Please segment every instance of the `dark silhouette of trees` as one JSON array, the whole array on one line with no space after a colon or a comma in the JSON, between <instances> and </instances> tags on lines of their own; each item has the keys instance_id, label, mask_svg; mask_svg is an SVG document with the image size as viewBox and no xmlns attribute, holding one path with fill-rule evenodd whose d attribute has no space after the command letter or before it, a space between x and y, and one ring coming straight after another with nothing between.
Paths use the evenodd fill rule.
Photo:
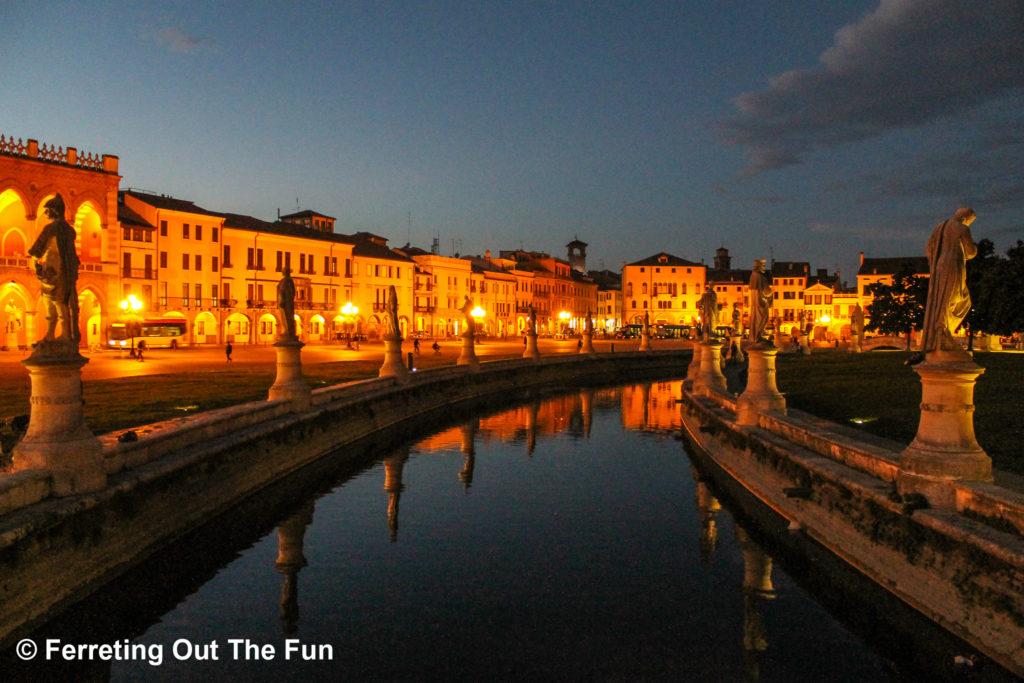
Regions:
<instances>
[{"instance_id":1,"label":"dark silhouette of trees","mask_svg":"<svg viewBox=\"0 0 1024 683\"><path fill-rule=\"evenodd\" d=\"M865 330L898 336L906 335L906 349L910 349L911 332L920 327L923 321L925 303L927 296L927 278L917 276L909 268L905 267L894 275L892 285L880 282L869 285L868 290L873 296L873 302L867 306L866 312L869 319L865 325Z\"/></svg>"}]
</instances>

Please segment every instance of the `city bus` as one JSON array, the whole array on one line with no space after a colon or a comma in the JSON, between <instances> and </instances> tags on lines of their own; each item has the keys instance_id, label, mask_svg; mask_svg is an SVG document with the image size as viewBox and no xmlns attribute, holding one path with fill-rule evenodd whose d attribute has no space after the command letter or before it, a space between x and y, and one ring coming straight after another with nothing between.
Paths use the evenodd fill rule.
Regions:
<instances>
[{"instance_id":1,"label":"city bus","mask_svg":"<svg viewBox=\"0 0 1024 683\"><path fill-rule=\"evenodd\" d=\"M111 324L108 331L108 345L113 348L135 348L140 341L144 341L146 348L168 347L174 349L184 345L187 332L187 321L179 318L148 318L137 321L117 322Z\"/></svg>"}]
</instances>

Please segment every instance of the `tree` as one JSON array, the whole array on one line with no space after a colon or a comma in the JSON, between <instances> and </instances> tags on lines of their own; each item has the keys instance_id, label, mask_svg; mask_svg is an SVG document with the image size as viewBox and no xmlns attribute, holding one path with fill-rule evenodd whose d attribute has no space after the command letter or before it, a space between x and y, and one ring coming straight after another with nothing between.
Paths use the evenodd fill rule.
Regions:
<instances>
[{"instance_id":1,"label":"tree","mask_svg":"<svg viewBox=\"0 0 1024 683\"><path fill-rule=\"evenodd\" d=\"M1002 336L1008 336L1024 330L1024 288L1020 287L1024 279L1024 242L1018 240L1016 245L1008 249L1007 257L995 256L992 242L986 238L978 242L978 255L967 263L967 280L972 302L972 308L965 320L971 335L981 331Z\"/></svg>"},{"instance_id":2,"label":"tree","mask_svg":"<svg viewBox=\"0 0 1024 683\"><path fill-rule=\"evenodd\" d=\"M864 330L895 335L906 335L906 349L910 350L910 340L911 332L919 327L923 321L925 303L927 296L927 278L917 276L906 266L894 275L892 285L880 282L869 285L868 290L873 296L873 302L867 306L866 312L869 319Z\"/></svg>"}]
</instances>

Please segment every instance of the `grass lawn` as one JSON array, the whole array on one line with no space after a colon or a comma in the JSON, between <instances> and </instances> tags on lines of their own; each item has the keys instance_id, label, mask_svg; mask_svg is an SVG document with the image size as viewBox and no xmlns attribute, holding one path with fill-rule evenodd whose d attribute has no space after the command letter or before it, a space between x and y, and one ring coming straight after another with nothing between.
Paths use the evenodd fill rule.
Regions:
<instances>
[{"instance_id":1,"label":"grass lawn","mask_svg":"<svg viewBox=\"0 0 1024 683\"><path fill-rule=\"evenodd\" d=\"M860 354L817 349L809 356L786 354L777 357L777 383L789 406L907 444L915 436L919 420L920 378L904 364L909 352L871 352ZM94 434L104 434L175 417L265 398L276 373L270 365L247 370L221 369L94 381L84 384L85 421ZM1021 415L1020 387L1024 386L1024 353L977 353L974 359L986 369L975 388L975 429L979 443L993 459L996 468L1024 474L1024 458L1020 457L1024 440L1024 420ZM378 376L380 360L370 361L349 361L304 365L304 374L312 386L316 387ZM27 375L24 381L0 395L0 417L27 413L29 386ZM416 359L418 367L425 368L452 363L452 359L426 353ZM4 439L4 453L9 454L12 443Z\"/></svg>"},{"instance_id":2,"label":"grass lawn","mask_svg":"<svg viewBox=\"0 0 1024 683\"><path fill-rule=\"evenodd\" d=\"M777 356L777 386L786 396L789 406L907 444L912 441L916 433L920 416L921 386L919 376L903 363L910 356L909 352L879 351L854 354L838 351L815 349L811 356L786 354ZM1021 443L1024 439L1024 423L1020 390L1024 385L1024 353L975 353L975 361L986 369L975 385L975 432L979 443L992 458L995 468L1024 474Z\"/></svg>"},{"instance_id":3,"label":"grass lawn","mask_svg":"<svg viewBox=\"0 0 1024 683\"><path fill-rule=\"evenodd\" d=\"M84 421L94 434L101 435L172 418L256 400L265 400L277 372L272 365L237 370L227 366L217 369L91 381L84 383ZM378 376L381 360L333 362L303 365L304 376L314 388ZM30 385L27 374L22 381L16 382L0 395L0 418L28 413ZM424 369L453 363L453 358L426 353L416 358L417 367ZM0 466L9 461L10 450L14 444L10 432L0 430L0 439L5 457L0 456ZM488 360L502 358L491 355Z\"/></svg>"}]
</instances>

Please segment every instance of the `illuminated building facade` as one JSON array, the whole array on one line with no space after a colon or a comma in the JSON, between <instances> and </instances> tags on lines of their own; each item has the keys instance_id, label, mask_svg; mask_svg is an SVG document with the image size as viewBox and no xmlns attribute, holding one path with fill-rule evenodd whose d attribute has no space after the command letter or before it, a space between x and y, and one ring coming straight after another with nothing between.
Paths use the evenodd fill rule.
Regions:
<instances>
[{"instance_id":1,"label":"illuminated building facade","mask_svg":"<svg viewBox=\"0 0 1024 683\"><path fill-rule=\"evenodd\" d=\"M707 267L703 264L690 261L662 252L632 263L623 265L622 275L623 316L625 324L639 324L643 322L644 314L648 312L651 325L696 325L699 317L698 303L707 281Z\"/></svg>"}]
</instances>

